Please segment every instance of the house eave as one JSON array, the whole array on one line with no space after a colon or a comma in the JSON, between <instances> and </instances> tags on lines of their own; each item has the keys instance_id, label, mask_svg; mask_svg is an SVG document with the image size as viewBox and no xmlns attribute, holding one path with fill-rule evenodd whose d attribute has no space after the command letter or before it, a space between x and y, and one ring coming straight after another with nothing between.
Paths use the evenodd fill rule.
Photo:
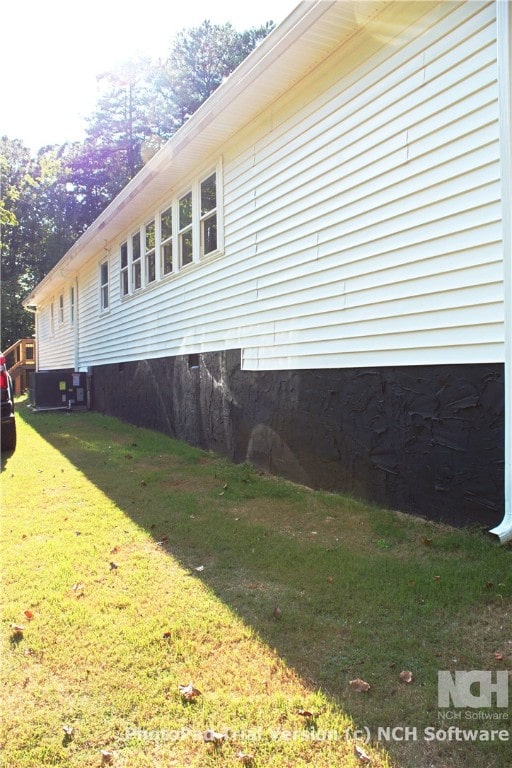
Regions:
<instances>
[{"instance_id":1,"label":"house eave","mask_svg":"<svg viewBox=\"0 0 512 768\"><path fill-rule=\"evenodd\" d=\"M162 198L162 188L171 189L194 168L198 166L235 134L291 89L356 31L396 2L377 0L363 4L356 0L303 0L275 30L259 45L126 186L89 227L23 302L24 307L41 305L69 275L74 276L91 259L95 257L145 210Z\"/></svg>"}]
</instances>

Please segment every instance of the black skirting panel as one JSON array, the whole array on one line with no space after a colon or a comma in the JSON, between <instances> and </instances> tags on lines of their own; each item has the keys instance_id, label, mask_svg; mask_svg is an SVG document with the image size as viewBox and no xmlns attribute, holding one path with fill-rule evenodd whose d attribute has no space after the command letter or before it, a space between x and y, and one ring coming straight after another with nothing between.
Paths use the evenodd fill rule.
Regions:
<instances>
[{"instance_id":1,"label":"black skirting panel","mask_svg":"<svg viewBox=\"0 0 512 768\"><path fill-rule=\"evenodd\" d=\"M238 462L245 461L313 488L338 491L391 508L458 525L480 524L492 527L502 521L504 504L504 373L502 364L485 364L255 372L240 370L240 349L220 352L93 367L93 408L228 456Z\"/></svg>"}]
</instances>

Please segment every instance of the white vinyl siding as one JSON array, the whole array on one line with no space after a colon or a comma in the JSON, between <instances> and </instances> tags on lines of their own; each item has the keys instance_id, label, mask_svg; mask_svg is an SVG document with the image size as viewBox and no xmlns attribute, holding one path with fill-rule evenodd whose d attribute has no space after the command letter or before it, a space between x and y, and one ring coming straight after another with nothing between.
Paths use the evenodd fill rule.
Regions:
<instances>
[{"instance_id":1,"label":"white vinyl siding","mask_svg":"<svg viewBox=\"0 0 512 768\"><path fill-rule=\"evenodd\" d=\"M237 168L226 162L226 216L237 200L236 217L228 231L226 248L240 248L273 266L257 279L258 309L274 323L263 326L272 340L245 346L242 365L247 368L305 368L503 360L503 293L495 29L493 8L470 2L431 28L420 50L415 42L394 53L377 74L370 61L353 70L342 92L335 85L306 116L279 124L279 138L276 130L242 157ZM243 261L247 271L252 260Z\"/></svg>"},{"instance_id":2,"label":"white vinyl siding","mask_svg":"<svg viewBox=\"0 0 512 768\"><path fill-rule=\"evenodd\" d=\"M71 291L69 287L63 287L62 292L57 295L57 299L50 301L41 309L38 322L38 362L39 370L66 368L74 368L74 323L71 316ZM60 321L60 297L62 297L62 321ZM52 304L54 314L52 327Z\"/></svg>"},{"instance_id":3,"label":"white vinyl siding","mask_svg":"<svg viewBox=\"0 0 512 768\"><path fill-rule=\"evenodd\" d=\"M180 273L187 237L201 240L202 221L179 216L179 202L193 189L192 204L200 204L200 184L209 177L193 167L174 195L164 196L112 244L110 275L122 273L120 245L148 221L157 220L160 278L123 298L119 278L112 282L108 315L97 315L97 262L80 273L80 366L241 347L243 366L250 370L492 362L504 360L503 270L498 123L495 10L493 3L427 4L421 22L391 44L357 34L342 44L340 50L244 131L223 146L221 256L203 260L195 256ZM174 257L173 271L165 275L163 252L159 245L160 215L174 205L174 227L166 242ZM206 220L214 209L203 212Z\"/></svg>"}]
</instances>

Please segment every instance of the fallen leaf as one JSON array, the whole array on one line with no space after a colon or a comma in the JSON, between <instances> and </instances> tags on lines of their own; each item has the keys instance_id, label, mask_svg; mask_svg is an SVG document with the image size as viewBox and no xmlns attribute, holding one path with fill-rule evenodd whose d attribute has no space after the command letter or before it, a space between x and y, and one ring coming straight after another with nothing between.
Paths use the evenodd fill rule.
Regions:
<instances>
[{"instance_id":1,"label":"fallen leaf","mask_svg":"<svg viewBox=\"0 0 512 768\"><path fill-rule=\"evenodd\" d=\"M188 685L179 685L179 690L183 698L187 700L191 700L196 697L201 695L201 692L197 689L191 683Z\"/></svg>"},{"instance_id":2,"label":"fallen leaf","mask_svg":"<svg viewBox=\"0 0 512 768\"><path fill-rule=\"evenodd\" d=\"M413 678L413 675L411 671L407 670L402 670L404 671L400 672L399 679L403 682L408 684L412 682Z\"/></svg>"},{"instance_id":3,"label":"fallen leaf","mask_svg":"<svg viewBox=\"0 0 512 768\"><path fill-rule=\"evenodd\" d=\"M116 545L110 550L110 554L116 554L120 551L120 547Z\"/></svg>"},{"instance_id":4,"label":"fallen leaf","mask_svg":"<svg viewBox=\"0 0 512 768\"><path fill-rule=\"evenodd\" d=\"M240 761L245 765L251 765L254 761L254 755L250 754L244 753L240 750L236 755L237 759Z\"/></svg>"},{"instance_id":5,"label":"fallen leaf","mask_svg":"<svg viewBox=\"0 0 512 768\"><path fill-rule=\"evenodd\" d=\"M204 571L204 565L201 565L195 568L196 573L197 572L201 572Z\"/></svg>"},{"instance_id":6,"label":"fallen leaf","mask_svg":"<svg viewBox=\"0 0 512 768\"><path fill-rule=\"evenodd\" d=\"M297 714L308 719L314 718L316 715L312 712L308 710L304 709L299 709Z\"/></svg>"},{"instance_id":7,"label":"fallen leaf","mask_svg":"<svg viewBox=\"0 0 512 768\"><path fill-rule=\"evenodd\" d=\"M372 761L371 760L370 756L366 753L364 749L359 746L360 745L355 744L354 747L354 754L360 761L364 763L368 763Z\"/></svg>"},{"instance_id":8,"label":"fallen leaf","mask_svg":"<svg viewBox=\"0 0 512 768\"><path fill-rule=\"evenodd\" d=\"M430 538L425 537L423 540L423 544L427 546L429 546L432 544L433 540L434 539Z\"/></svg>"},{"instance_id":9,"label":"fallen leaf","mask_svg":"<svg viewBox=\"0 0 512 768\"><path fill-rule=\"evenodd\" d=\"M170 631L165 631L167 632L164 632L162 637L165 639L171 638L172 634Z\"/></svg>"},{"instance_id":10,"label":"fallen leaf","mask_svg":"<svg viewBox=\"0 0 512 768\"><path fill-rule=\"evenodd\" d=\"M65 734L67 737L71 737L73 735L74 729L73 727L68 725L64 725L63 728L63 730Z\"/></svg>"},{"instance_id":11,"label":"fallen leaf","mask_svg":"<svg viewBox=\"0 0 512 768\"><path fill-rule=\"evenodd\" d=\"M432 578L434 578L434 580L438 581L442 578L438 575L436 575Z\"/></svg>"},{"instance_id":12,"label":"fallen leaf","mask_svg":"<svg viewBox=\"0 0 512 768\"><path fill-rule=\"evenodd\" d=\"M112 764L114 760L114 753L110 752L106 750L102 750L101 753L101 761L103 765Z\"/></svg>"},{"instance_id":13,"label":"fallen leaf","mask_svg":"<svg viewBox=\"0 0 512 768\"><path fill-rule=\"evenodd\" d=\"M504 660L504 656L503 653L499 652L495 652L494 655L495 660L498 661L502 661Z\"/></svg>"},{"instance_id":14,"label":"fallen leaf","mask_svg":"<svg viewBox=\"0 0 512 768\"><path fill-rule=\"evenodd\" d=\"M11 627L14 633L19 634L23 633L25 628L23 626L16 624L12 624Z\"/></svg>"},{"instance_id":15,"label":"fallen leaf","mask_svg":"<svg viewBox=\"0 0 512 768\"><path fill-rule=\"evenodd\" d=\"M33 611L27 610L23 612L25 613L24 614L29 621L31 621L34 617Z\"/></svg>"},{"instance_id":16,"label":"fallen leaf","mask_svg":"<svg viewBox=\"0 0 512 768\"><path fill-rule=\"evenodd\" d=\"M205 742L209 743L213 743L217 745L223 742L226 738L226 734L221 733L210 730L206 730L203 734L203 738Z\"/></svg>"},{"instance_id":17,"label":"fallen leaf","mask_svg":"<svg viewBox=\"0 0 512 768\"><path fill-rule=\"evenodd\" d=\"M274 618L278 620L280 620L282 617L282 611L280 607L278 606L277 605L274 609L273 614Z\"/></svg>"},{"instance_id":18,"label":"fallen leaf","mask_svg":"<svg viewBox=\"0 0 512 768\"><path fill-rule=\"evenodd\" d=\"M110 570L115 570L119 567L115 562L111 561L110 564Z\"/></svg>"},{"instance_id":19,"label":"fallen leaf","mask_svg":"<svg viewBox=\"0 0 512 768\"><path fill-rule=\"evenodd\" d=\"M358 692L365 692L369 690L371 686L365 681L359 678L349 681L349 684L352 689Z\"/></svg>"}]
</instances>

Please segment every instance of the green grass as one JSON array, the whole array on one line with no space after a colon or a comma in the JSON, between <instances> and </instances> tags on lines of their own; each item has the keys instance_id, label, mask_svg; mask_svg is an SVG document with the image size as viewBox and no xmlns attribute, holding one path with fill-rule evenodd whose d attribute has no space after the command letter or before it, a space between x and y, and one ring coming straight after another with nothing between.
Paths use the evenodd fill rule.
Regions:
<instances>
[{"instance_id":1,"label":"green grass","mask_svg":"<svg viewBox=\"0 0 512 768\"><path fill-rule=\"evenodd\" d=\"M2 489L3 763L7 768L37 768L48 765L101 766L101 750L110 751L117 766L240 766L237 751L253 755L252 765L280 768L361 765L353 750L355 729L368 729L372 742L363 745L375 767L419 768L474 765L480 768L504 768L510 764L510 743L430 741L423 738L424 728L446 729L453 724L468 729L512 728L502 709L484 710L501 718L495 722L439 720L437 704L437 670L509 669L512 652L511 550L479 530L461 531L362 504L339 495L314 492L149 431L92 413L32 413L23 402L18 409L19 445L14 455L3 457ZM415 727L417 738L377 742L378 727ZM177 686L191 682L202 692L193 702L183 700ZM220 746L203 742L202 733L210 728L227 736ZM353 691L349 681L361 677L372 686L366 693ZM414 675L412 684L400 682L399 673L408 668ZM13 632L13 623L25 626L23 633ZM301 709L313 711L313 719L299 714Z\"/></svg>"}]
</instances>

